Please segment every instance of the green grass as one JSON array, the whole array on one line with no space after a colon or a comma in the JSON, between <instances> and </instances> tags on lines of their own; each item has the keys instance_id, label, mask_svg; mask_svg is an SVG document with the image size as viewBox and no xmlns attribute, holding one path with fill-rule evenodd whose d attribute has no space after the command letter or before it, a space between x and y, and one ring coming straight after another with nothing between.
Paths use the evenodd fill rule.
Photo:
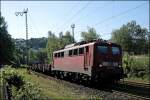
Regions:
<instances>
[{"instance_id":1,"label":"green grass","mask_svg":"<svg viewBox=\"0 0 150 100\"><path fill-rule=\"evenodd\" d=\"M84 100L91 99L101 99L101 97L96 95L89 95L89 93L85 93L87 92L82 90L84 92L78 92L81 91L73 87L70 86L72 85L67 85L70 83L65 84L57 81L56 80L52 80L44 78L40 76L38 76L32 73L30 74L28 74L26 69L18 68L20 69L13 69L16 70L18 72L19 72L20 75L24 76L24 80L32 83L39 87L41 90L42 94L50 99L62 99L60 100L64 99L63 100L69 99L67 100L74 99L86 99Z\"/></svg>"},{"instance_id":2,"label":"green grass","mask_svg":"<svg viewBox=\"0 0 150 100\"><path fill-rule=\"evenodd\" d=\"M27 80L35 83L38 84L39 87L42 88L43 94L47 95L48 96L53 99L65 99L63 100L70 99L68 100L73 99L78 99L76 98L81 99L89 99L89 95L85 93L77 94L73 88L66 86L66 84L62 84L57 82L56 81L43 78L43 77L32 74L31 75L27 74L26 77ZM100 97L95 97L98 98L100 99ZM94 96L93 97L94 99Z\"/></svg>"}]
</instances>

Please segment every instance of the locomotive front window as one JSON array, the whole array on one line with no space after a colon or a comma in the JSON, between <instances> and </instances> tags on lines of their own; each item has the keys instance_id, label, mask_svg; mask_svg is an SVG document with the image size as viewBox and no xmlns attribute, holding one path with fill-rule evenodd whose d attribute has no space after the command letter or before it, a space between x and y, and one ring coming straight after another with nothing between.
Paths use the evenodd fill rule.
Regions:
<instances>
[{"instance_id":1,"label":"locomotive front window","mask_svg":"<svg viewBox=\"0 0 150 100\"><path fill-rule=\"evenodd\" d=\"M107 54L108 52L108 47L106 46L97 46L97 51L102 54Z\"/></svg>"},{"instance_id":2,"label":"locomotive front window","mask_svg":"<svg viewBox=\"0 0 150 100\"><path fill-rule=\"evenodd\" d=\"M112 54L120 54L120 49L117 47L112 47Z\"/></svg>"}]
</instances>

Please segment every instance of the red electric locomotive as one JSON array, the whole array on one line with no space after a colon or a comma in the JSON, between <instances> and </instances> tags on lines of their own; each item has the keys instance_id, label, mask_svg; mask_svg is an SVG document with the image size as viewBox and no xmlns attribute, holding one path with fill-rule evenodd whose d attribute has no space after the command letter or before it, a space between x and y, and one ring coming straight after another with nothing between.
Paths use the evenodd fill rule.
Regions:
<instances>
[{"instance_id":1,"label":"red electric locomotive","mask_svg":"<svg viewBox=\"0 0 150 100\"><path fill-rule=\"evenodd\" d=\"M68 77L72 79L78 79L78 80L82 79L96 81L115 81L119 80L123 78L124 74L122 66L122 50L120 45L103 40L100 39L95 41L89 42L83 42L72 44L67 46L63 49L53 52L53 63L51 68L51 72L56 75L62 77Z\"/></svg>"}]
</instances>

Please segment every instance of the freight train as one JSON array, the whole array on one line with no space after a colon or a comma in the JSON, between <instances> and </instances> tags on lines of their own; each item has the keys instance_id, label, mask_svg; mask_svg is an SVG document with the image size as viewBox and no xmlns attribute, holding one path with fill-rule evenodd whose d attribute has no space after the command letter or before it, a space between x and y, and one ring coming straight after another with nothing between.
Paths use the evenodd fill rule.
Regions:
<instances>
[{"instance_id":1,"label":"freight train","mask_svg":"<svg viewBox=\"0 0 150 100\"><path fill-rule=\"evenodd\" d=\"M41 72L52 74L50 75L55 76L59 78L74 80L81 81L100 82L104 83L109 82L115 82L123 78L124 78L124 73L122 65L122 50L120 45L110 42L109 42L105 40L99 39L94 41L86 42L84 41L80 42L65 46L64 48L53 52L52 63L53 64L33 64L31 67L32 70L43 71Z\"/></svg>"}]
</instances>

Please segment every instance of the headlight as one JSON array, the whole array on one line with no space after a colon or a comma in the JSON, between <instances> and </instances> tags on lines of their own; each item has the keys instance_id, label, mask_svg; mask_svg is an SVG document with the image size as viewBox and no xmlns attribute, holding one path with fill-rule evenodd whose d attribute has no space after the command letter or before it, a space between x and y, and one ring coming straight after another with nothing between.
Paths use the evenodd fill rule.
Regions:
<instances>
[{"instance_id":1,"label":"headlight","mask_svg":"<svg viewBox=\"0 0 150 100\"><path fill-rule=\"evenodd\" d=\"M122 67L120 64L119 67Z\"/></svg>"},{"instance_id":2,"label":"headlight","mask_svg":"<svg viewBox=\"0 0 150 100\"><path fill-rule=\"evenodd\" d=\"M99 67L102 67L102 64L99 64Z\"/></svg>"}]
</instances>

